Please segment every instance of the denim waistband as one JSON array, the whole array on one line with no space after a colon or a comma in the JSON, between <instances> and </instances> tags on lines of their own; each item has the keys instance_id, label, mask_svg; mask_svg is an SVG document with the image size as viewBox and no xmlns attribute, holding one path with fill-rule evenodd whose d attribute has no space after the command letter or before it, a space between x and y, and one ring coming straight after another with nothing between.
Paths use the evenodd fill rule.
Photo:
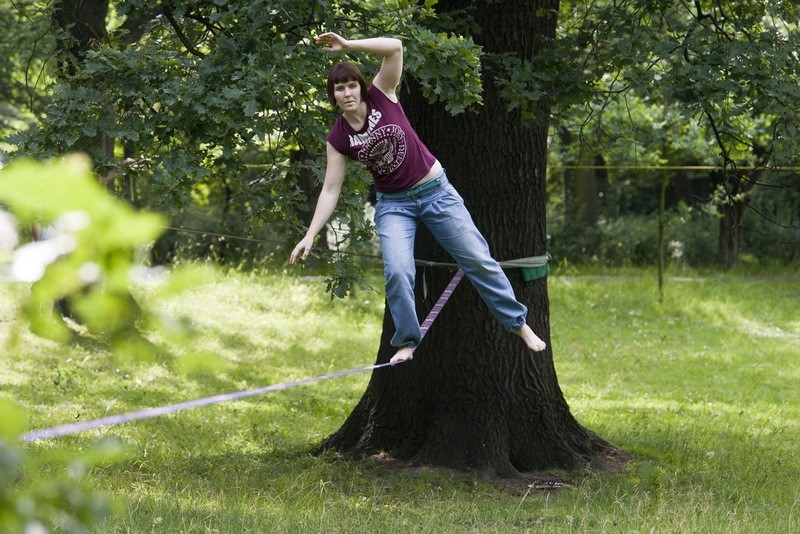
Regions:
<instances>
[{"instance_id":1,"label":"denim waistband","mask_svg":"<svg viewBox=\"0 0 800 534\"><path fill-rule=\"evenodd\" d=\"M446 179L446 175L443 169L437 176L423 183L403 191L394 193L384 193L378 192L377 194L378 198L393 199L401 199L415 196L422 193L441 186Z\"/></svg>"}]
</instances>

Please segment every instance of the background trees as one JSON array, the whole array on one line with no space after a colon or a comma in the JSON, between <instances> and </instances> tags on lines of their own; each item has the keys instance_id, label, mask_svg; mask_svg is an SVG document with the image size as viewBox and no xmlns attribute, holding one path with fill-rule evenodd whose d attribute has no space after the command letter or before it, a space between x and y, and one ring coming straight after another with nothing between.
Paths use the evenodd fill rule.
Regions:
<instances>
[{"instance_id":1,"label":"background trees","mask_svg":"<svg viewBox=\"0 0 800 534\"><path fill-rule=\"evenodd\" d=\"M23 0L15 3L3 3L0 7L0 23L4 29L0 44L0 162L6 150L14 148L7 141L7 137L15 132L25 129L33 118L42 112L49 90L50 76L45 64L54 51L54 38L48 31L48 24L42 15L41 7L35 2Z\"/></svg>"},{"instance_id":2,"label":"background trees","mask_svg":"<svg viewBox=\"0 0 800 534\"><path fill-rule=\"evenodd\" d=\"M326 1L272 2L146 2L139 0L46 3L23 0L0 8L0 16L10 24L2 40L0 99L6 132L19 130L26 117L47 117L41 130L4 147L43 157L69 150L89 150L112 190L136 204L166 211L185 226L212 226L267 237L284 234L306 210L304 198L315 195L310 178L319 175L319 140L331 110L318 104L322 61L308 37L326 27L356 34L395 33L407 37L409 72L429 98L445 102L455 113L480 100L478 49L471 44L472 28L432 18L434 2L343 3ZM678 165L719 165L723 172L670 176L668 206L683 200L688 208L674 219L689 221L671 229L693 263L736 262L736 251L784 260L798 257L796 213L783 199L794 198L796 174L777 174L763 170L792 165L798 153L793 123L797 99L797 8L788 2L683 2L632 0L612 2L562 2L557 46L533 63L504 58L511 73L501 88L505 98L528 119L534 119L540 99L552 103L551 166L597 163L607 166ZM642 213L656 206L661 175L627 169L594 170L582 178L569 169L551 172L551 250L574 261L598 256L609 261L653 261L645 238L622 248L641 252L617 254L610 242L620 242L614 228L620 214ZM361 222L362 185L340 213L360 236L369 233ZM170 234L161 245L167 257L191 236ZM217 258L241 253L216 242ZM717 255L707 250L708 240L721 245ZM211 243L205 242L194 254L209 254ZM707 234L708 224L719 224L719 235ZM104 29L98 26L98 13L106 13ZM49 82L60 73L57 93Z\"/></svg>"},{"instance_id":3,"label":"background trees","mask_svg":"<svg viewBox=\"0 0 800 534\"><path fill-rule=\"evenodd\" d=\"M689 195L680 195L680 177L671 177L675 201L704 205L719 216L718 259L728 267L738 260L746 233L745 214L750 215L749 227L776 237L786 245L797 240L798 216L788 205L779 218L774 205L763 205L763 195L781 191L775 198L795 196L797 180L782 173L764 171L795 165L798 160L797 137L793 123L798 111L797 7L786 2L686 2L625 0L621 2L563 2L562 11L573 15L562 19L559 48L544 63L552 62L561 69L536 68L556 78L555 151L563 164L592 163L599 157L602 163L615 166L680 165L714 165L721 171L693 177L706 183ZM646 182L648 173L612 169L595 182L605 189L605 208L632 196L617 184ZM764 243L750 232L750 250L764 250ZM651 172L650 187L656 187L661 177ZM567 197L577 198L572 188L567 188ZM768 231L763 224L765 220L773 221ZM567 220L575 216L567 209Z\"/></svg>"}]
</instances>

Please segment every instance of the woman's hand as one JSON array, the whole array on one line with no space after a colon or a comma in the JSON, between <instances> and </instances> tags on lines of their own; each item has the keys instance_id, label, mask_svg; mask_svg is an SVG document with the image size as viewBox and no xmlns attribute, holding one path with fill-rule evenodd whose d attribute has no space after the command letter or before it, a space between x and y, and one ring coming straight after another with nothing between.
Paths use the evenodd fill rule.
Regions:
<instances>
[{"instance_id":1,"label":"woman's hand","mask_svg":"<svg viewBox=\"0 0 800 534\"><path fill-rule=\"evenodd\" d=\"M327 52L339 52L348 49L349 45L348 41L337 34L332 32L328 32L320 35L316 38L316 43L324 46L323 50Z\"/></svg>"},{"instance_id":2,"label":"woman's hand","mask_svg":"<svg viewBox=\"0 0 800 534\"><path fill-rule=\"evenodd\" d=\"M306 260L314 244L315 236L321 232L334 211L337 204L345 174L347 162L347 157L339 152L328 142L326 147L327 155L327 163L325 180L317 202L314 214L305 237L298 243L290 255L289 261L292 265L299 259Z\"/></svg>"},{"instance_id":3,"label":"woman's hand","mask_svg":"<svg viewBox=\"0 0 800 534\"><path fill-rule=\"evenodd\" d=\"M292 252L290 256L289 263L294 264L297 260L299 258L306 260L309 254L314 242L314 236L307 236L298 243Z\"/></svg>"}]
</instances>

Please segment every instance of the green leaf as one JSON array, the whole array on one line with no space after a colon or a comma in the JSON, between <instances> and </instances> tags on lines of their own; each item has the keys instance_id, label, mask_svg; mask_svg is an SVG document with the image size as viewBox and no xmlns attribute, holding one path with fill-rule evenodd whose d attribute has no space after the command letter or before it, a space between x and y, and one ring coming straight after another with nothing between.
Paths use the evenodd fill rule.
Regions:
<instances>
[{"instance_id":1,"label":"green leaf","mask_svg":"<svg viewBox=\"0 0 800 534\"><path fill-rule=\"evenodd\" d=\"M10 442L15 441L25 428L25 414L22 408L16 403L8 399L0 398L0 438Z\"/></svg>"}]
</instances>

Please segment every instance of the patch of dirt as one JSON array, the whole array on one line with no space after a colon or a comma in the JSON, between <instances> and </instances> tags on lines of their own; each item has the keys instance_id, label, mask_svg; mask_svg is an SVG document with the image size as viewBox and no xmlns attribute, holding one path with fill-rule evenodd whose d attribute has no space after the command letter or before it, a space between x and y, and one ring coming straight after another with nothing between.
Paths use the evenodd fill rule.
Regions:
<instances>
[{"instance_id":1,"label":"patch of dirt","mask_svg":"<svg viewBox=\"0 0 800 534\"><path fill-rule=\"evenodd\" d=\"M614 448L610 448L590 459L589 467L594 470L610 474L622 472L633 456L630 452Z\"/></svg>"},{"instance_id":2,"label":"patch of dirt","mask_svg":"<svg viewBox=\"0 0 800 534\"><path fill-rule=\"evenodd\" d=\"M559 470L549 470L519 473L513 476L488 475L480 472L461 472L467 476L473 476L513 494L521 494L534 491L549 492L571 487L579 479L589 471L611 474L622 472L632 457L632 454L618 449L609 448L589 459L584 468L579 468L573 471ZM399 460L385 453L380 453L367 458L368 462L411 476L418 476L423 473L434 471L453 471L447 468L414 464L406 461Z\"/></svg>"}]
</instances>

